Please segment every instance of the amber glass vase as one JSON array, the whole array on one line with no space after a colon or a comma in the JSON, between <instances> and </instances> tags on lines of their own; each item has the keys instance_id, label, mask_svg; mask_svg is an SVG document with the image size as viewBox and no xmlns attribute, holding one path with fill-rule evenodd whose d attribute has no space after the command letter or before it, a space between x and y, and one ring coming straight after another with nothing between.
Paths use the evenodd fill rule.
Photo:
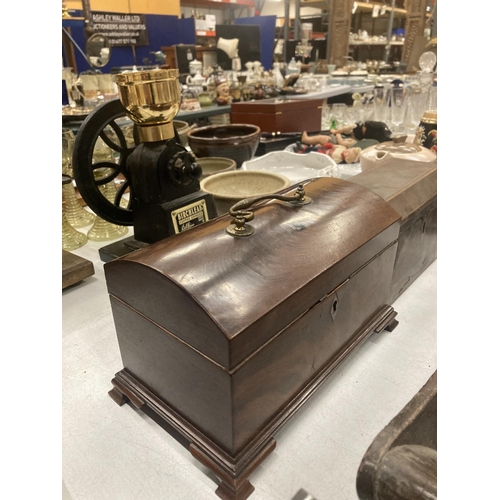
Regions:
<instances>
[{"instance_id":1,"label":"amber glass vase","mask_svg":"<svg viewBox=\"0 0 500 500\"><path fill-rule=\"evenodd\" d=\"M117 225L107 221L97 215L93 225L87 234L90 241L104 241L117 239L127 234L128 232L128 227ZM99 187L103 195L111 202L113 202L116 192L116 187L114 181L112 181ZM106 168L97 169L93 172L97 181L109 174L110 169Z\"/></svg>"},{"instance_id":2,"label":"amber glass vase","mask_svg":"<svg viewBox=\"0 0 500 500\"><path fill-rule=\"evenodd\" d=\"M65 250L70 251L78 248L86 244L88 240L87 235L79 231L72 226L69 222L66 215L66 209L67 208L63 207L62 212L62 248ZM62 182L63 188L68 185L73 189L71 182L71 177L63 175L62 178Z\"/></svg>"},{"instance_id":3,"label":"amber glass vase","mask_svg":"<svg viewBox=\"0 0 500 500\"><path fill-rule=\"evenodd\" d=\"M95 215L92 213L84 209L78 199L74 188L71 181L70 183L63 184L62 188L63 192L63 197L65 204L65 213L67 221L75 228L81 228L89 225L93 223L95 219Z\"/></svg>"},{"instance_id":4,"label":"amber glass vase","mask_svg":"<svg viewBox=\"0 0 500 500\"><path fill-rule=\"evenodd\" d=\"M62 128L62 173L73 177L72 166L72 158L75 139L74 134L72 130L67 128Z\"/></svg>"},{"instance_id":5,"label":"amber glass vase","mask_svg":"<svg viewBox=\"0 0 500 500\"><path fill-rule=\"evenodd\" d=\"M86 244L88 240L87 235L79 231L72 226L71 225L66 218L64 209L63 208L62 217L62 246L63 250L71 251L80 247Z\"/></svg>"}]
</instances>

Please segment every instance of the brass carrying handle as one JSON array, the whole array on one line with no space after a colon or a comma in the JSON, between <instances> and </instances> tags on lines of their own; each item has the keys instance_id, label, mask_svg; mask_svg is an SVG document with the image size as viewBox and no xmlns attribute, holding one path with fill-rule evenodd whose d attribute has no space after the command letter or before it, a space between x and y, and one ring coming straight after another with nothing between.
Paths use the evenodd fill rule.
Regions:
<instances>
[{"instance_id":1,"label":"brass carrying handle","mask_svg":"<svg viewBox=\"0 0 500 500\"><path fill-rule=\"evenodd\" d=\"M231 235L238 237L249 236L254 233L254 228L246 223L254 219L254 213L248 210L251 206L260 201L271 199L274 199L291 203L291 204L299 206L306 205L311 203L311 198L305 195L305 191L303 185L299 185L297 189L293 195L289 196L274 194L257 196L252 198L244 199L238 202L229 209L229 214L234 216L233 223L226 228L226 232Z\"/></svg>"}]
</instances>

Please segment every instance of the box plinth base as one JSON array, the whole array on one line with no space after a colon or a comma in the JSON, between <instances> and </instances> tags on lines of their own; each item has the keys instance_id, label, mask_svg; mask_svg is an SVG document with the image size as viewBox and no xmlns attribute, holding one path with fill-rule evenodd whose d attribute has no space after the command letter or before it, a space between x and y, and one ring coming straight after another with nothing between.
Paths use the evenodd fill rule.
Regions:
<instances>
[{"instance_id":1,"label":"box plinth base","mask_svg":"<svg viewBox=\"0 0 500 500\"><path fill-rule=\"evenodd\" d=\"M397 314L391 306L386 305L350 342L339 355L335 356L273 420L248 443L236 456L232 456L211 441L207 436L169 406L166 402L159 398L125 369L117 373L112 381L113 388L107 393L120 406L128 402L151 417L189 450L198 461L213 471L221 482L215 493L223 500L246 500L254 490L248 478L274 449L276 445L274 437L281 428L327 380L329 376L352 351L370 337L374 333L379 333L383 330L391 331L399 324L395 318Z\"/></svg>"}]
</instances>

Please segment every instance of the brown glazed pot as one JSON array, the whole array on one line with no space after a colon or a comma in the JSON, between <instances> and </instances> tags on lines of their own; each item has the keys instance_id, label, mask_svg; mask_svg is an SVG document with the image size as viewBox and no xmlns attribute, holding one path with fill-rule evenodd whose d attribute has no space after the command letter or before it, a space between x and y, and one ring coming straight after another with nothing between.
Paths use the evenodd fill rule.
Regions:
<instances>
[{"instance_id":1,"label":"brown glazed pot","mask_svg":"<svg viewBox=\"0 0 500 500\"><path fill-rule=\"evenodd\" d=\"M234 159L238 170L244 161L250 160L254 155L258 146L261 132L259 127L251 124L227 124L225 125L215 125L197 128L188 132L188 143L195 156L200 157L221 157Z\"/></svg>"}]
</instances>

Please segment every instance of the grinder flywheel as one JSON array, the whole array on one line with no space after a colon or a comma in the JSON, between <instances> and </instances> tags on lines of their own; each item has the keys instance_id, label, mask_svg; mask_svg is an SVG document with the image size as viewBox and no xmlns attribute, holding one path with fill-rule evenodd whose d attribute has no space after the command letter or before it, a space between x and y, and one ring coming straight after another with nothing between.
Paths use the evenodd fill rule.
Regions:
<instances>
[{"instance_id":1,"label":"grinder flywheel","mask_svg":"<svg viewBox=\"0 0 500 500\"><path fill-rule=\"evenodd\" d=\"M136 147L128 147L124 133L119 124L119 119L126 117L126 110L121 101L117 99L101 105L88 115L76 136L72 163L74 176L79 192L89 207L99 216L106 220L115 224L129 226L133 224L133 216L130 206L133 195L133 188L130 181L130 175L127 169L127 160ZM99 138L118 155L116 163L100 161L93 163L95 146ZM114 202L109 201L98 187L115 180L121 174L124 179L116 194ZM110 173L102 178L94 175L95 169L108 168ZM123 208L124 193L128 190L129 194L127 208ZM136 145L140 144L136 133L133 133Z\"/></svg>"}]
</instances>

